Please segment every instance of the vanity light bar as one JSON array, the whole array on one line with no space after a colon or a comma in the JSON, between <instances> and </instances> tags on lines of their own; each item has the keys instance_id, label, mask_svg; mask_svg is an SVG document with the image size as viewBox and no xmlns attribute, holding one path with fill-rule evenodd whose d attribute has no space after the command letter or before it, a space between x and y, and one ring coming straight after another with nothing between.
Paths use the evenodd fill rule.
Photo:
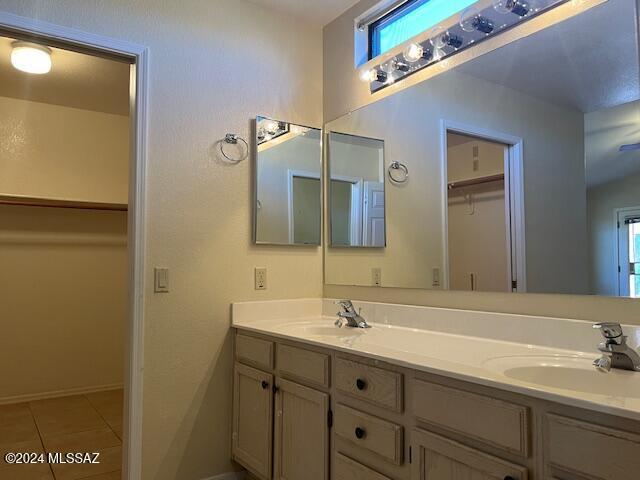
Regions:
<instances>
[{"instance_id":1,"label":"vanity light bar","mask_svg":"<svg viewBox=\"0 0 640 480\"><path fill-rule=\"evenodd\" d=\"M493 0L491 5L481 10L474 4L460 14L459 22L447 29L437 25L432 31L430 38L420 43L411 43L400 54L385 60L373 68L361 72L361 79L369 83L371 93L378 91L418 71L436 64L493 36L497 35L538 15L569 1L577 0Z\"/></svg>"}]
</instances>

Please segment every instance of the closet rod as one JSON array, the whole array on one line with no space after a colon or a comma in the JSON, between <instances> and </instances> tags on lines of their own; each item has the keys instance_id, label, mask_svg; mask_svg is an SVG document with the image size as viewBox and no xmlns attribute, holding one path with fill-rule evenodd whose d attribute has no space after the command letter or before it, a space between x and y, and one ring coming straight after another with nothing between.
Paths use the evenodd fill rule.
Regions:
<instances>
[{"instance_id":1,"label":"closet rod","mask_svg":"<svg viewBox=\"0 0 640 480\"><path fill-rule=\"evenodd\" d=\"M497 174L493 175L455 182L448 183L448 189L452 189L476 185L488 183L499 181L503 181L505 177L504 174Z\"/></svg>"},{"instance_id":2,"label":"closet rod","mask_svg":"<svg viewBox=\"0 0 640 480\"><path fill-rule=\"evenodd\" d=\"M128 204L83 201L59 199L53 199L13 195L0 194L0 205L35 206L35 207L76 209L95 210L124 211L128 210Z\"/></svg>"}]
</instances>

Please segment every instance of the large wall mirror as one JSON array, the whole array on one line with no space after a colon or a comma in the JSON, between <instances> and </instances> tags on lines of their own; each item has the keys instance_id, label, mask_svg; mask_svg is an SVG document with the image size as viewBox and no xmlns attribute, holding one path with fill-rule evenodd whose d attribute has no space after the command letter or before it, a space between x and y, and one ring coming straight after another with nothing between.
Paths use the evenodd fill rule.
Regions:
<instances>
[{"instance_id":1,"label":"large wall mirror","mask_svg":"<svg viewBox=\"0 0 640 480\"><path fill-rule=\"evenodd\" d=\"M256 162L255 171L254 240L259 244L300 245L321 245L322 193L322 161L321 130L259 116L256 120L255 157Z\"/></svg>"},{"instance_id":2,"label":"large wall mirror","mask_svg":"<svg viewBox=\"0 0 640 480\"><path fill-rule=\"evenodd\" d=\"M581 294L640 297L640 77L636 2L629 0L608 0L576 15L379 100L327 124L325 130L354 138L374 138L384 144L384 172L394 160L404 163L409 171L409 180L400 186L385 180L386 247L375 249L344 249L327 247L325 257L325 280L330 284L483 291Z\"/></svg>"}]
</instances>

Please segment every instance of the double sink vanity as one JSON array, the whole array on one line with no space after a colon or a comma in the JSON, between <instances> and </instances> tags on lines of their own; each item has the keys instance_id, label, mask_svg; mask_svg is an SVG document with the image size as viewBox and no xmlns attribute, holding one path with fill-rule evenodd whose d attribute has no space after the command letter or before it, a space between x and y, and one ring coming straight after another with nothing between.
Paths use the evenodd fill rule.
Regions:
<instances>
[{"instance_id":1,"label":"double sink vanity","mask_svg":"<svg viewBox=\"0 0 640 480\"><path fill-rule=\"evenodd\" d=\"M232 450L234 459L256 478L358 480L410 479L454 480L636 480L640 474L640 373L616 369L600 372L592 363L600 356L597 347L602 338L589 322L550 318L362 302L355 302L370 328L338 327L336 313L339 308L329 299L234 303L235 349ZM624 326L630 348L635 349L640 342L640 327Z\"/></svg>"}]
</instances>

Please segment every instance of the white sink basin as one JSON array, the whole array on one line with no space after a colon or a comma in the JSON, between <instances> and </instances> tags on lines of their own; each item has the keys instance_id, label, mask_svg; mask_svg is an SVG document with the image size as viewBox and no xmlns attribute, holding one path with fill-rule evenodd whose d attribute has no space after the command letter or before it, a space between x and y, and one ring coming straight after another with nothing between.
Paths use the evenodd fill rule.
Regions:
<instances>
[{"instance_id":1,"label":"white sink basin","mask_svg":"<svg viewBox=\"0 0 640 480\"><path fill-rule=\"evenodd\" d=\"M593 358L578 356L553 356L509 356L492 358L483 362L483 366L488 369L499 373L511 379L535 385L612 397L623 397L640 399L640 373L617 370L613 370L607 373L599 372L592 364Z\"/></svg>"},{"instance_id":2,"label":"white sink basin","mask_svg":"<svg viewBox=\"0 0 640 480\"><path fill-rule=\"evenodd\" d=\"M358 336L364 333L364 329L350 328L345 327L341 328L333 325L320 325L314 324L301 323L297 324L287 324L285 327L288 333L296 335L304 335L314 337L326 337L350 339Z\"/></svg>"}]
</instances>

